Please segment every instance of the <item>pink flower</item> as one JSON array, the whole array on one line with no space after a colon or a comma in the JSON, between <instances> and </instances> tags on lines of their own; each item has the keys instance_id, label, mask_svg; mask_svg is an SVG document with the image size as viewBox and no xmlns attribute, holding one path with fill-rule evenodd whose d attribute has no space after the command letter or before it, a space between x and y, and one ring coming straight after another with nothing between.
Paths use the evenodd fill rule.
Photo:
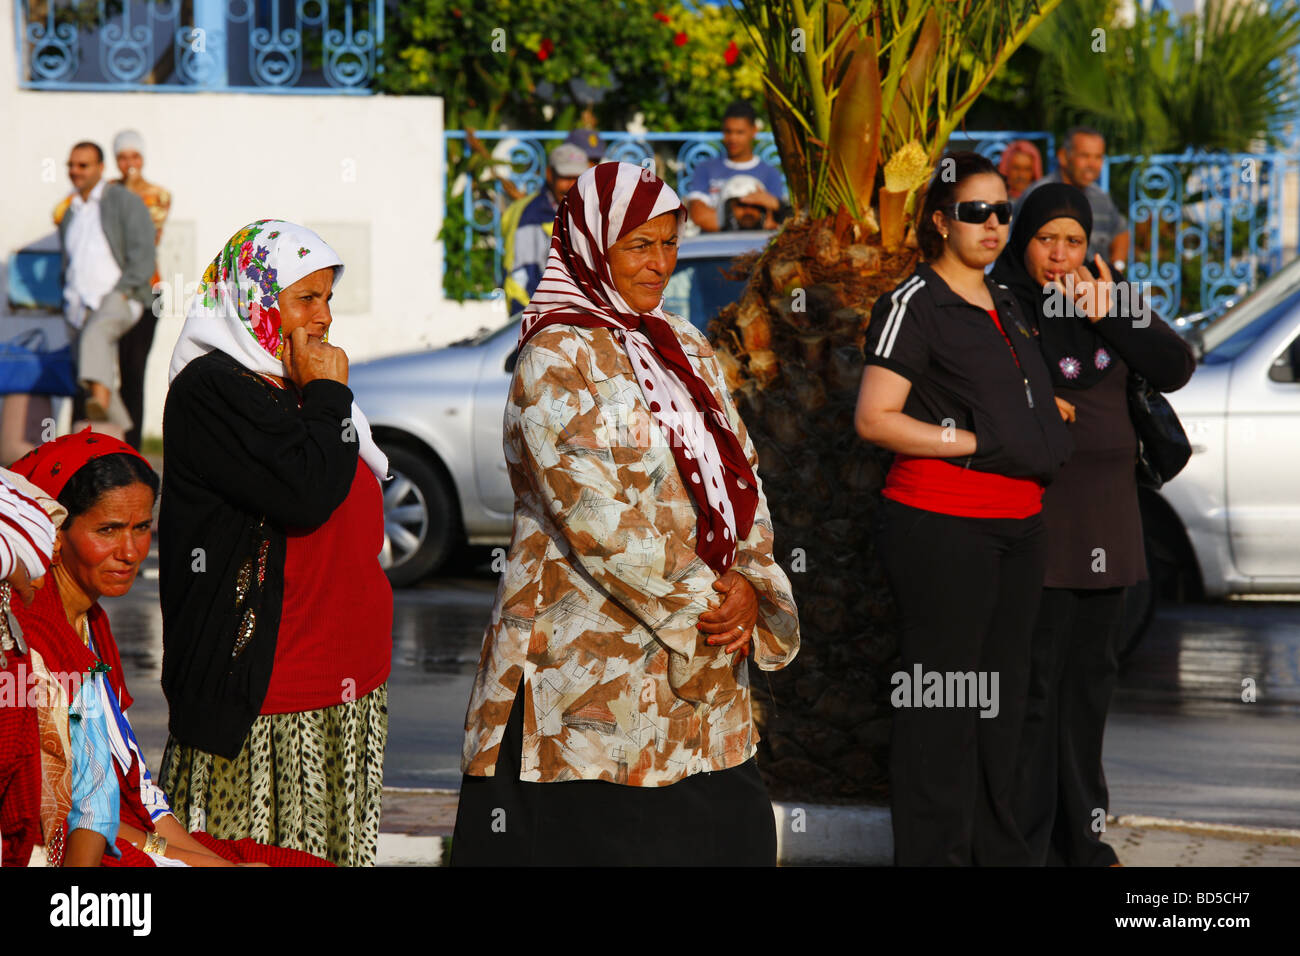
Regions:
<instances>
[{"instance_id":1,"label":"pink flower","mask_svg":"<svg viewBox=\"0 0 1300 956\"><path fill-rule=\"evenodd\" d=\"M280 332L281 320L278 308L265 308L258 302L253 302L250 309L250 320L253 330L258 342L267 352L278 357L278 350L280 346Z\"/></svg>"},{"instance_id":2,"label":"pink flower","mask_svg":"<svg viewBox=\"0 0 1300 956\"><path fill-rule=\"evenodd\" d=\"M243 244L239 252L238 264L240 269L246 269L252 260L253 246L252 242L248 241Z\"/></svg>"}]
</instances>

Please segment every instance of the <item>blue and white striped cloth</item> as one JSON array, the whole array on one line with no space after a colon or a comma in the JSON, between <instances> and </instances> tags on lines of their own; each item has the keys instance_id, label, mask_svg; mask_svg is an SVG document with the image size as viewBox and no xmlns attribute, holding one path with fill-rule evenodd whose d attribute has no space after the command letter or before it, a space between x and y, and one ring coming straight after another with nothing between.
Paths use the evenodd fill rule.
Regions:
<instances>
[{"instance_id":1,"label":"blue and white striped cloth","mask_svg":"<svg viewBox=\"0 0 1300 956\"><path fill-rule=\"evenodd\" d=\"M101 719L112 755L121 767L124 774L128 774L133 760L138 761L140 769L139 778L140 798L152 821L171 813L171 808L164 792L153 783L142 752L129 721L120 707L120 703L107 681L102 679L102 675L96 675L96 682L99 687ZM89 648L95 653L93 632Z\"/></svg>"},{"instance_id":2,"label":"blue and white striped cloth","mask_svg":"<svg viewBox=\"0 0 1300 956\"><path fill-rule=\"evenodd\" d=\"M71 792L72 804L68 818L68 832L82 828L105 836L108 851L115 857L121 857L115 845L120 822L120 793L117 776L112 765L113 757L106 723L101 716L105 681L102 674L96 674L80 686L69 709L72 768Z\"/></svg>"}]
</instances>

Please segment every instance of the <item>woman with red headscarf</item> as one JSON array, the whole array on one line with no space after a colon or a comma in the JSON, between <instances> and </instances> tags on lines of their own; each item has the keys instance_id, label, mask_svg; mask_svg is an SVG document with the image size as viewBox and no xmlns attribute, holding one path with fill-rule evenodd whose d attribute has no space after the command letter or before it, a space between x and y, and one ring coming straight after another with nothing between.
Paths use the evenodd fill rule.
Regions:
<instances>
[{"instance_id":1,"label":"woman with red headscarf","mask_svg":"<svg viewBox=\"0 0 1300 956\"><path fill-rule=\"evenodd\" d=\"M1016 140L1007 143L997 167L998 171L1006 182L1008 197L1013 200L1018 198L1035 182L1043 177L1042 161L1039 151L1032 143L1026 140Z\"/></svg>"},{"instance_id":2,"label":"woman with red headscarf","mask_svg":"<svg viewBox=\"0 0 1300 956\"><path fill-rule=\"evenodd\" d=\"M89 429L45 443L13 465L13 470L55 499L67 512L54 541L53 558L46 583L29 606L12 608L21 632L57 682L68 681L67 710L59 697L40 715L43 787L42 826L47 861L54 865L172 865L223 866L251 862L285 865L328 865L308 854L245 842L222 842L200 832L188 833L171 811L167 797L153 781L126 713L133 701L124 683L120 657L99 598L123 596L130 590L149 547L159 479L145 459L124 442Z\"/></svg>"},{"instance_id":3,"label":"woman with red headscarf","mask_svg":"<svg viewBox=\"0 0 1300 956\"><path fill-rule=\"evenodd\" d=\"M707 340L686 322L660 308L686 209L666 183L634 164L606 163L585 172L558 208L547 267L523 319L520 347L505 418L505 454L516 499L514 534L468 710L453 864L774 864L775 832L770 801L754 763L756 744L745 659L751 648L760 669L777 670L793 659L799 644L797 615L788 580L773 558L772 527L756 470L756 456Z\"/></svg>"}]
</instances>

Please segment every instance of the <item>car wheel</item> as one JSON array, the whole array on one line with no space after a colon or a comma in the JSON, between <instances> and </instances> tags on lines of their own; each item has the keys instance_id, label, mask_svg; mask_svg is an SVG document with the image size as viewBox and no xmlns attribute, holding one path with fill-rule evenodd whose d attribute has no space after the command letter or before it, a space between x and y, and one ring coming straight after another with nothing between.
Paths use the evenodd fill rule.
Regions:
<instances>
[{"instance_id":1,"label":"car wheel","mask_svg":"<svg viewBox=\"0 0 1300 956\"><path fill-rule=\"evenodd\" d=\"M454 496L446 481L429 461L403 446L389 445L382 448L389 459L391 480L383 485L384 543L379 560L394 588L407 587L441 567L458 542L460 522Z\"/></svg>"}]
</instances>

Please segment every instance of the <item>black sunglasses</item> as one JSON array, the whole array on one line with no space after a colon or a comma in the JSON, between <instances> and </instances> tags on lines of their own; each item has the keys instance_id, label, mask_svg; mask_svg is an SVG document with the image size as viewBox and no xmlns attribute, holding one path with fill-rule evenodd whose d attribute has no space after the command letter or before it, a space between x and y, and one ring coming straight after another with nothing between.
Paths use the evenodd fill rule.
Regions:
<instances>
[{"instance_id":1,"label":"black sunglasses","mask_svg":"<svg viewBox=\"0 0 1300 956\"><path fill-rule=\"evenodd\" d=\"M950 215L958 221L970 224L984 224L991 214L996 214L999 224L1006 225L1010 221L1012 213L1012 204L1009 200L993 203L980 200L958 202L945 207L943 211Z\"/></svg>"}]
</instances>

